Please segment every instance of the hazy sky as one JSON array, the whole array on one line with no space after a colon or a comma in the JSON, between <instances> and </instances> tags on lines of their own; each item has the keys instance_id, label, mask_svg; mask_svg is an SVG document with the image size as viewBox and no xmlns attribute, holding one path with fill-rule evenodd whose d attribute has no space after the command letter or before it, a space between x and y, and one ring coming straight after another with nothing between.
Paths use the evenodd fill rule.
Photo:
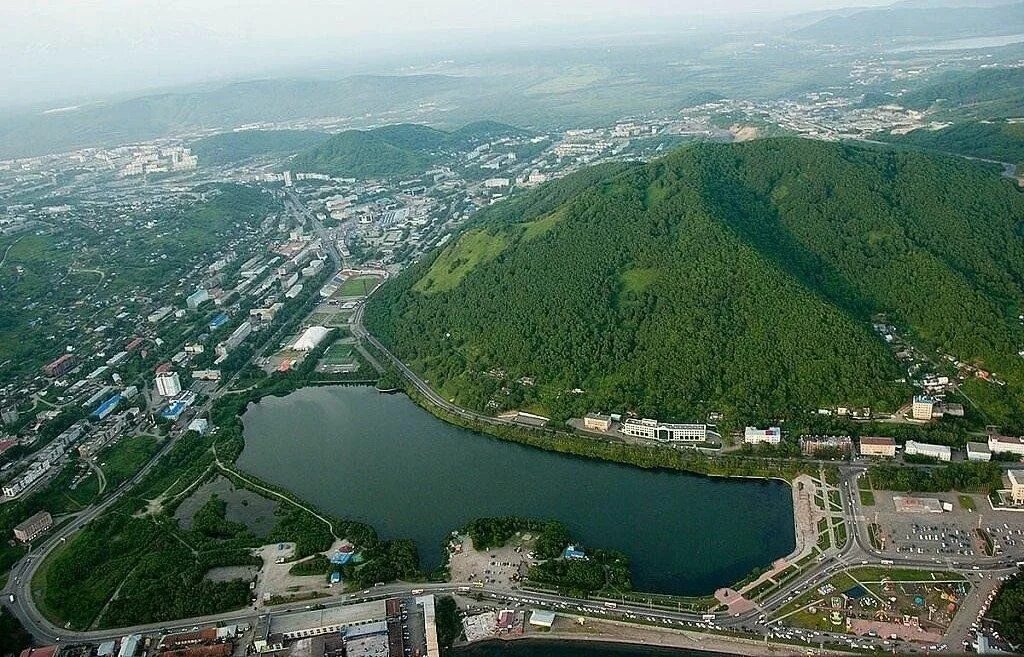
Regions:
<instances>
[{"instance_id":1,"label":"hazy sky","mask_svg":"<svg viewBox=\"0 0 1024 657\"><path fill-rule=\"evenodd\" d=\"M504 0L497 2L482 0L171 0L0 0L0 51L5 65L0 70L0 104L11 104L163 86L226 76L255 76L308 62L336 61L343 67L346 58L371 59L373 54L388 51L414 54L436 47L448 47L460 39L482 42L481 32L528 34L531 29L564 25L567 33L586 25L621 26L656 23L660 17L683 21L685 16L720 17L733 13L800 11L852 5L885 4L887 0Z\"/></svg>"}]
</instances>

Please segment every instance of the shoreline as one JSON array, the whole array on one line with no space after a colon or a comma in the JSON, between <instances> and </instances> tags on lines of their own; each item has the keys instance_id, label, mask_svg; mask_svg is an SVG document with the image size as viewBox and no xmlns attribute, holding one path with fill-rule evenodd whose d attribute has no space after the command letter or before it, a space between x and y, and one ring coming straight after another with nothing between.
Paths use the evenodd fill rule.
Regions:
<instances>
[{"instance_id":1,"label":"shoreline","mask_svg":"<svg viewBox=\"0 0 1024 657\"><path fill-rule=\"evenodd\" d=\"M705 477L721 481L730 479L752 481L772 481L784 483L789 487L790 507L792 512L793 548L785 553L770 557L759 569L763 571L758 577L771 571L782 560L790 561L803 551L797 506L798 488L794 483L780 476L760 475L732 475L716 473L705 473L659 465L647 467L617 460L547 448L542 445L512 439L449 421L444 415L430 412L434 405L421 403L420 397L411 395L405 390L400 390L419 410L424 411L447 426L471 432L477 436L564 456L649 471L659 471L687 476ZM630 592L638 596L688 598L714 598L718 592L744 586L758 578L750 579L751 573L746 573L737 580L725 583L700 595L682 595L661 593L637 589ZM376 386L360 386L356 384L341 384L342 389L355 386L369 388L384 395ZM281 398L300 391L302 387L287 393L267 395ZM290 496L302 499L289 489L282 487ZM237 468L251 476L260 477L233 464ZM265 395L249 402L258 405ZM249 408L248 403L240 416ZM330 388L329 384L324 386L315 386ZM245 447L243 434L243 452Z\"/></svg>"},{"instance_id":2,"label":"shoreline","mask_svg":"<svg viewBox=\"0 0 1024 657\"><path fill-rule=\"evenodd\" d=\"M599 629L602 624L610 629L624 629L634 635L600 633L596 635L561 631L553 631L540 634L510 635L491 637L460 643L452 647L457 651L462 648L484 645L500 645L504 643L551 644L603 645L610 647L632 646L668 650L695 652L708 655L737 655L747 657L759 657L769 653L781 657L799 657L807 654L807 647L775 642L768 643L758 640L711 633L674 630L603 620L592 624L590 628ZM816 654L837 656L852 654L837 650L828 650Z\"/></svg>"}]
</instances>

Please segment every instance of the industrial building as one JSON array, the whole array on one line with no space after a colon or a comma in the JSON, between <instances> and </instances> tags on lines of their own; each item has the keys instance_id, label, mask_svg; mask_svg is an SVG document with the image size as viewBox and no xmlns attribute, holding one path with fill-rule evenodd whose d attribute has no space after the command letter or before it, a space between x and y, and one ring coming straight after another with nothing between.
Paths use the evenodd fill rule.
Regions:
<instances>
[{"instance_id":1,"label":"industrial building","mask_svg":"<svg viewBox=\"0 0 1024 657\"><path fill-rule=\"evenodd\" d=\"M305 330L293 345L293 349L297 351L310 351L316 348L331 331L324 326L311 326Z\"/></svg>"},{"instance_id":2,"label":"industrial building","mask_svg":"<svg viewBox=\"0 0 1024 657\"><path fill-rule=\"evenodd\" d=\"M620 430L623 434L635 437L662 442L678 442L693 443L706 442L708 437L708 427L704 424L678 424L662 423L653 419L641 419L629 418L624 421Z\"/></svg>"},{"instance_id":3,"label":"industrial building","mask_svg":"<svg viewBox=\"0 0 1024 657\"><path fill-rule=\"evenodd\" d=\"M874 437L866 436L860 438L859 445L859 452L861 456L895 458L896 444L892 438L886 437Z\"/></svg>"},{"instance_id":4,"label":"industrial building","mask_svg":"<svg viewBox=\"0 0 1024 657\"><path fill-rule=\"evenodd\" d=\"M172 398L178 395L182 390L179 375L175 372L164 372L157 375L155 381L157 393L163 397L168 398Z\"/></svg>"},{"instance_id":5,"label":"industrial building","mask_svg":"<svg viewBox=\"0 0 1024 657\"><path fill-rule=\"evenodd\" d=\"M53 524L51 514L45 511L40 511L22 522L15 526L13 532L15 539L23 543L30 542L50 529Z\"/></svg>"},{"instance_id":6,"label":"industrial building","mask_svg":"<svg viewBox=\"0 0 1024 657\"><path fill-rule=\"evenodd\" d=\"M781 429L777 426L764 429L760 429L756 427L746 426L744 432L744 443L751 444L769 444L776 445L780 443L781 439Z\"/></svg>"},{"instance_id":7,"label":"industrial building","mask_svg":"<svg viewBox=\"0 0 1024 657\"><path fill-rule=\"evenodd\" d=\"M908 440L905 445L905 453L909 455L918 455L937 459L941 461L947 462L951 461L951 454L952 450L949 446L930 444Z\"/></svg>"}]
</instances>

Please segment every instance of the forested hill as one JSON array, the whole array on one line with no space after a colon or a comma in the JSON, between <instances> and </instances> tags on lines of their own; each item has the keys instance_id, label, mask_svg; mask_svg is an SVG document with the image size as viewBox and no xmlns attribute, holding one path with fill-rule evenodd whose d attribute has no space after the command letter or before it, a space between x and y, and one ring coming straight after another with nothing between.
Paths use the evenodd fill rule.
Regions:
<instances>
[{"instance_id":1,"label":"forested hill","mask_svg":"<svg viewBox=\"0 0 1024 657\"><path fill-rule=\"evenodd\" d=\"M412 175L421 173L454 149L465 149L497 138L527 134L518 128L490 121L484 121L469 124L451 133L418 124L395 124L369 130L349 130L336 134L326 141L301 152L289 165L293 170L315 172L346 177L383 177Z\"/></svg>"},{"instance_id":2,"label":"forested hill","mask_svg":"<svg viewBox=\"0 0 1024 657\"><path fill-rule=\"evenodd\" d=\"M190 144L194 154L198 156L201 167L212 164L217 165L243 161L255 157L292 154L321 143L330 137L325 133L307 130L242 130L217 134L202 138Z\"/></svg>"},{"instance_id":3,"label":"forested hill","mask_svg":"<svg viewBox=\"0 0 1024 657\"><path fill-rule=\"evenodd\" d=\"M712 410L728 412L734 422L761 421L821 407L866 405L891 411L911 393L890 350L870 329L872 313L882 312L922 344L986 366L1010 382L1007 390L1019 400L1024 370L1016 352L1023 340L1016 318L1024 298L1024 245L1018 227L1024 219L1024 195L991 171L957 159L793 139L780 139L728 145L707 143L685 148L655 162L586 171L489 208L456 240L384 286L366 307L366 322L373 332L449 397L476 409L532 408L562 418L591 410L630 411L666 419L697 419Z\"/></svg>"}]
</instances>

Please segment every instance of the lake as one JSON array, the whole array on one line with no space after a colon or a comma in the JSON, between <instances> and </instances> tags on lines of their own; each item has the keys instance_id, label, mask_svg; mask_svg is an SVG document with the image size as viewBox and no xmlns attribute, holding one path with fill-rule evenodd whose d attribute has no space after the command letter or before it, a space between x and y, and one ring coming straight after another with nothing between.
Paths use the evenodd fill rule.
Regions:
<instances>
[{"instance_id":1,"label":"lake","mask_svg":"<svg viewBox=\"0 0 1024 657\"><path fill-rule=\"evenodd\" d=\"M712 478L676 472L646 470L612 463L582 459L505 442L447 424L415 405L405 395L385 395L367 387L310 387L280 398L269 397L249 407L243 416L246 446L237 463L238 467L292 491L330 513L372 524L383 538L411 538L416 541L425 569L441 564L447 533L478 517L510 515L559 519L583 545L618 550L630 556L634 589L682 595L703 595L743 578L749 572L791 552L795 544L791 488L782 481Z\"/></svg>"}]
</instances>

